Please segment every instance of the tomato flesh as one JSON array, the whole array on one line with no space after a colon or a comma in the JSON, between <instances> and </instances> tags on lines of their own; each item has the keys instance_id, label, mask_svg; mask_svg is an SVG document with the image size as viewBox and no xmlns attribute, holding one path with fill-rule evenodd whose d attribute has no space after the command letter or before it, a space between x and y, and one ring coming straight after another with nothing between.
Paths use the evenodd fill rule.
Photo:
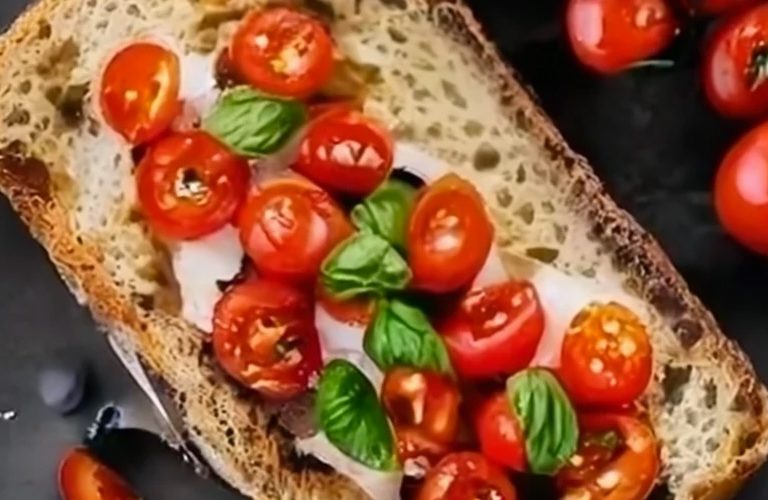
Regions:
<instances>
[{"instance_id":1,"label":"tomato flesh","mask_svg":"<svg viewBox=\"0 0 768 500\"><path fill-rule=\"evenodd\" d=\"M594 302L577 315L566 333L562 346L561 365L558 373L563 384L575 404L586 406L619 407L630 404L641 395L649 383L652 372L652 349L646 329L637 316L624 306L616 303L600 304Z\"/></svg>"},{"instance_id":2,"label":"tomato flesh","mask_svg":"<svg viewBox=\"0 0 768 500\"><path fill-rule=\"evenodd\" d=\"M633 64L655 55L667 46L676 35L678 26L673 13L665 0L570 0L567 7L566 22L570 43L575 54L582 63L599 72L608 74L622 71Z\"/></svg>"},{"instance_id":3,"label":"tomato flesh","mask_svg":"<svg viewBox=\"0 0 768 500\"><path fill-rule=\"evenodd\" d=\"M101 463L85 450L79 448L68 451L60 463L58 475L59 489L62 500L138 500L139 498L119 475Z\"/></svg>"},{"instance_id":4,"label":"tomato flesh","mask_svg":"<svg viewBox=\"0 0 768 500\"><path fill-rule=\"evenodd\" d=\"M525 440L522 428L517 418L512 412L509 401L505 393L501 392L491 397L480 406L475 419L475 428L483 454L494 462L524 473L527 469L527 459L525 447Z\"/></svg>"},{"instance_id":5,"label":"tomato flesh","mask_svg":"<svg viewBox=\"0 0 768 500\"><path fill-rule=\"evenodd\" d=\"M458 309L441 324L439 330L444 339L455 368L463 378L489 378L499 375L510 375L527 367L533 358L544 331L544 313L534 287L530 282L511 281L504 283L470 291L463 299Z\"/></svg>"},{"instance_id":6,"label":"tomato flesh","mask_svg":"<svg viewBox=\"0 0 768 500\"><path fill-rule=\"evenodd\" d=\"M237 285L229 290L215 307L213 339L214 353L221 367L232 377L245 386L273 399L289 399L307 390L311 378L318 373L322 365L318 335L315 328L313 304L310 297L282 283L263 280L256 280Z\"/></svg>"},{"instance_id":7,"label":"tomato flesh","mask_svg":"<svg viewBox=\"0 0 768 500\"><path fill-rule=\"evenodd\" d=\"M100 92L100 104L102 113L106 122L129 142L135 145L145 143L157 137L168 129L181 108L179 103L180 81L180 63L178 58L173 52L156 44L146 42L133 44L118 52L108 63L102 77Z\"/></svg>"},{"instance_id":8,"label":"tomato flesh","mask_svg":"<svg viewBox=\"0 0 768 500\"><path fill-rule=\"evenodd\" d=\"M469 285L485 264L492 244L494 231L486 211L483 199L472 184L453 174L447 174L425 189L418 199L409 223L407 242L409 261L413 274L412 284L415 288L438 293L451 292Z\"/></svg>"},{"instance_id":9,"label":"tomato flesh","mask_svg":"<svg viewBox=\"0 0 768 500\"><path fill-rule=\"evenodd\" d=\"M321 87L331 75L334 66L333 53L333 43L325 28L320 22L305 14L284 7L277 7L253 12L245 18L234 36L230 50L230 56L237 73L249 83L257 88L273 94L295 97L308 96Z\"/></svg>"},{"instance_id":10,"label":"tomato flesh","mask_svg":"<svg viewBox=\"0 0 768 500\"><path fill-rule=\"evenodd\" d=\"M482 454L470 452L451 453L442 459L427 475L417 495L417 500L517 500L517 495L514 487L502 470L490 462Z\"/></svg>"}]
</instances>

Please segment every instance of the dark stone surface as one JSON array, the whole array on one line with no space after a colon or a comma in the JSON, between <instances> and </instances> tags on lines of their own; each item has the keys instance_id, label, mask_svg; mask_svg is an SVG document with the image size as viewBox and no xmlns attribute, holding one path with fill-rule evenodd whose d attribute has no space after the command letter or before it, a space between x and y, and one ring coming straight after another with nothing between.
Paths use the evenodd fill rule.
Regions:
<instances>
[{"instance_id":1,"label":"dark stone surface","mask_svg":"<svg viewBox=\"0 0 768 500\"><path fill-rule=\"evenodd\" d=\"M669 53L679 62L673 70L640 70L611 79L595 78L574 64L559 36L561 0L499 2L494 0L474 0L475 10L503 51L535 89L543 105L574 148L588 157L617 200L655 234L683 273L726 330L751 355L763 380L768 380L768 342L766 338L768 261L750 255L733 244L717 226L711 205L710 187L720 156L745 126L723 122L707 109L696 78L697 41L704 26L693 26ZM101 404L112 401L130 408L146 408L146 402L96 330L88 314L78 306L57 277L51 265L3 200L0 204L0 332L4 340L0 355L0 411L16 410L17 419L0 423L0 499L55 499L55 469L60 453L80 441L86 426ZM123 430L105 440L101 450L107 460L128 477L148 500L239 498L216 483L199 480L174 454L149 435ZM89 366L91 375L85 405L64 419L43 404L36 392L37 374L48 362L65 357L82 358ZM742 500L768 499L768 471L761 471L738 498ZM6 25L27 1L23 0L0 1L0 25Z\"/></svg>"}]
</instances>

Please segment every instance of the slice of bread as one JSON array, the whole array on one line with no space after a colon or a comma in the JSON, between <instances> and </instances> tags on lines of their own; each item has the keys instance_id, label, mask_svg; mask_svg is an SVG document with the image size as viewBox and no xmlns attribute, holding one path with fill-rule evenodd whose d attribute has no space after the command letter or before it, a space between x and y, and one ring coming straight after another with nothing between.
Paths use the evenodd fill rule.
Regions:
<instances>
[{"instance_id":1,"label":"slice of bread","mask_svg":"<svg viewBox=\"0 0 768 500\"><path fill-rule=\"evenodd\" d=\"M768 452L768 411L765 391L744 354L720 332L714 319L691 293L654 240L607 196L584 159L572 152L486 38L466 7L453 0L307 0L307 5L333 18L333 29L342 51L360 61L378 66L380 75L366 102L366 110L391 126L399 140L411 142L440 158L479 187L494 214L501 249L543 260L563 271L625 288L648 303L642 315L650 321L656 362L653 382L645 398L656 431L664 446L660 491L678 499L731 498L745 478L763 462ZM98 77L102 63L119 44L139 36L167 36L178 41L179 51L209 53L225 41L235 19L256 2L241 0L41 0L15 23L0 43L0 188L45 248L74 294L90 307L98 321L123 344L136 351L149 369L164 383L181 413L188 439L223 479L251 498L362 498L357 487L327 468L292 454L291 441L253 395L238 390L219 373L199 332L178 316L178 306L164 253L156 246L136 209L131 153L102 122L89 99L90 82Z\"/></svg>"}]
</instances>

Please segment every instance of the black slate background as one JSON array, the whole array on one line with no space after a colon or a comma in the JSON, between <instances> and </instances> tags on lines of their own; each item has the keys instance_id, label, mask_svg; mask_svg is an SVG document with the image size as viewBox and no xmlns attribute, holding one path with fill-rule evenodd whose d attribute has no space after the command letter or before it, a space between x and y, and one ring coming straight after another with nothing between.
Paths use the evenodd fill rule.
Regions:
<instances>
[{"instance_id":1,"label":"black slate background","mask_svg":"<svg viewBox=\"0 0 768 500\"><path fill-rule=\"evenodd\" d=\"M470 2L493 40L536 92L542 104L575 150L587 156L615 198L658 238L691 285L729 333L750 354L762 379L768 381L768 292L768 260L750 255L733 244L716 225L709 191L715 170L727 146L748 126L719 120L706 106L696 76L697 46L707 26L703 22L690 26L667 55L677 61L674 69L645 69L609 79L593 77L574 63L560 35L561 0L512 1L477 0ZM101 404L112 401L130 408L146 408L146 402L96 330L88 314L71 298L42 251L14 216L5 200L0 203L0 411L16 410L17 419L0 423L0 500L55 500L55 466L62 451L79 441L87 424ZM122 431L108 438L103 450L106 460L123 473L148 500L220 500L241 498L217 483L199 479L155 438L137 431ZM84 358L91 368L89 399L76 414L62 419L43 406L36 394L36 373L54 358ZM768 499L768 468L758 473L738 498L742 500ZM7 26L27 0L1 0L0 26Z\"/></svg>"}]
</instances>

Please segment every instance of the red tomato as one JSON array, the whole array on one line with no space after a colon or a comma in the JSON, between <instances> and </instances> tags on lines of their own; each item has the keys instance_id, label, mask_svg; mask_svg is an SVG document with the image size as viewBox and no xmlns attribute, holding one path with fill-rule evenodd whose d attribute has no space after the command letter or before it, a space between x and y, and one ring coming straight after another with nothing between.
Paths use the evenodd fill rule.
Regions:
<instances>
[{"instance_id":1,"label":"red tomato","mask_svg":"<svg viewBox=\"0 0 768 500\"><path fill-rule=\"evenodd\" d=\"M313 304L311 298L285 284L263 280L257 280L237 285L228 291L216 306L214 316L213 346L215 355L222 368L231 376L244 385L274 399L288 399L306 390L311 378L317 374L322 365L318 335L315 328Z\"/></svg>"},{"instance_id":2,"label":"red tomato","mask_svg":"<svg viewBox=\"0 0 768 500\"><path fill-rule=\"evenodd\" d=\"M447 174L428 187L418 200L411 217L408 232L408 249L409 263L413 273L412 285L417 288L437 293L454 291L468 285L482 268L490 252L494 231L486 211L482 197L470 183L453 174Z\"/></svg>"},{"instance_id":3,"label":"red tomato","mask_svg":"<svg viewBox=\"0 0 768 500\"><path fill-rule=\"evenodd\" d=\"M103 73L100 92L100 105L105 121L116 131L132 144L141 144L156 138L168 128L180 110L179 96L180 82L180 63L176 55L167 49L152 43L145 42L131 45L123 49L112 58Z\"/></svg>"},{"instance_id":4,"label":"red tomato","mask_svg":"<svg viewBox=\"0 0 768 500\"><path fill-rule=\"evenodd\" d=\"M257 269L263 275L289 281L304 281L316 276L323 260L337 244L352 234L353 229L342 210L325 191L307 181L296 178L285 178L267 182L251 193L241 212L240 221L240 236L247 254L252 258Z\"/></svg>"},{"instance_id":5,"label":"red tomato","mask_svg":"<svg viewBox=\"0 0 768 500\"><path fill-rule=\"evenodd\" d=\"M500 375L509 375L526 368L534 356L543 333L545 320L543 310L533 285L528 282L512 281L470 291L463 299L458 309L441 324L439 330L444 339L455 368L463 378L488 378Z\"/></svg>"},{"instance_id":6,"label":"red tomato","mask_svg":"<svg viewBox=\"0 0 768 500\"><path fill-rule=\"evenodd\" d=\"M527 460L523 430L517 418L512 411L506 394L502 392L492 397L481 405L475 419L476 432L483 454L494 462L511 468L524 473L527 469Z\"/></svg>"},{"instance_id":7,"label":"red tomato","mask_svg":"<svg viewBox=\"0 0 768 500\"><path fill-rule=\"evenodd\" d=\"M560 380L576 405L619 407L630 404L644 391L650 380L652 372L652 349L646 329L637 316L624 306L616 303L591 304L574 319L565 336L562 347L561 365L559 369Z\"/></svg>"},{"instance_id":8,"label":"red tomato","mask_svg":"<svg viewBox=\"0 0 768 500\"><path fill-rule=\"evenodd\" d=\"M324 287L321 285L317 287L316 298L318 302L327 313L333 318L341 322L359 326L366 326L371 322L376 310L376 304L375 300L368 297L361 296L346 300L339 300L331 296L326 292Z\"/></svg>"},{"instance_id":9,"label":"red tomato","mask_svg":"<svg viewBox=\"0 0 768 500\"><path fill-rule=\"evenodd\" d=\"M85 449L73 449L66 454L60 463L58 476L59 490L62 500L135 500L139 498L123 480L113 471L95 459Z\"/></svg>"},{"instance_id":10,"label":"red tomato","mask_svg":"<svg viewBox=\"0 0 768 500\"><path fill-rule=\"evenodd\" d=\"M658 445L650 427L636 418L621 414L595 413L580 416L581 433L579 450L570 460L569 464L558 473L557 484L565 498L590 498L594 500L645 500L654 488L660 465Z\"/></svg>"},{"instance_id":11,"label":"red tomato","mask_svg":"<svg viewBox=\"0 0 768 500\"><path fill-rule=\"evenodd\" d=\"M233 154L225 147L205 132L195 131L168 136L156 143L142 159L136 171L138 198L142 210L152 228L162 236L178 239L194 239L216 231L232 220L238 208L244 199L248 188L250 172L247 163Z\"/></svg>"},{"instance_id":12,"label":"red tomato","mask_svg":"<svg viewBox=\"0 0 768 500\"><path fill-rule=\"evenodd\" d=\"M303 97L311 94L324 84L331 75L334 66L333 55L334 48L332 40L322 24L308 15L284 7L276 7L265 10L253 12L247 16L234 36L230 50L230 55L237 73L254 86L269 93L288 96Z\"/></svg>"},{"instance_id":13,"label":"red tomato","mask_svg":"<svg viewBox=\"0 0 768 500\"><path fill-rule=\"evenodd\" d=\"M748 248L761 254L768 255L768 211L768 122L754 129L733 146L720 165L716 178L714 194L716 210L722 224L731 235Z\"/></svg>"},{"instance_id":14,"label":"red tomato","mask_svg":"<svg viewBox=\"0 0 768 500\"><path fill-rule=\"evenodd\" d=\"M578 59L584 64L599 72L608 74L620 72L633 64L653 56L668 46L678 31L678 25L673 13L665 0L570 0L567 7L566 22L570 43Z\"/></svg>"},{"instance_id":15,"label":"red tomato","mask_svg":"<svg viewBox=\"0 0 768 500\"><path fill-rule=\"evenodd\" d=\"M332 191L364 197L381 184L388 175L392 167L393 157L393 142L388 132L357 111L346 109L341 104L338 107L322 114L310 124L300 148L300 153L294 169L323 187Z\"/></svg>"},{"instance_id":16,"label":"red tomato","mask_svg":"<svg viewBox=\"0 0 768 500\"><path fill-rule=\"evenodd\" d=\"M401 461L411 458L424 457L431 461L435 461L449 451L449 445L455 441L458 430L460 394L454 382L445 375L408 368L396 368L386 374L382 387L382 401L394 426L398 440L398 451Z\"/></svg>"},{"instance_id":17,"label":"red tomato","mask_svg":"<svg viewBox=\"0 0 768 500\"><path fill-rule=\"evenodd\" d=\"M765 43L768 39L768 4L761 4L731 19L717 29L709 42L702 67L704 88L709 101L718 112L728 117L743 118L759 117L768 113L768 47Z\"/></svg>"},{"instance_id":18,"label":"red tomato","mask_svg":"<svg viewBox=\"0 0 768 500\"><path fill-rule=\"evenodd\" d=\"M682 0L682 4L692 13L696 14L711 15L717 15L733 11L757 3L761 0Z\"/></svg>"},{"instance_id":19,"label":"red tomato","mask_svg":"<svg viewBox=\"0 0 768 500\"><path fill-rule=\"evenodd\" d=\"M417 500L476 500L480 499L507 500L516 500L517 496L515 489L503 471L491 463L481 454L470 452L460 452L451 454L442 459L426 476L417 496Z\"/></svg>"}]
</instances>

